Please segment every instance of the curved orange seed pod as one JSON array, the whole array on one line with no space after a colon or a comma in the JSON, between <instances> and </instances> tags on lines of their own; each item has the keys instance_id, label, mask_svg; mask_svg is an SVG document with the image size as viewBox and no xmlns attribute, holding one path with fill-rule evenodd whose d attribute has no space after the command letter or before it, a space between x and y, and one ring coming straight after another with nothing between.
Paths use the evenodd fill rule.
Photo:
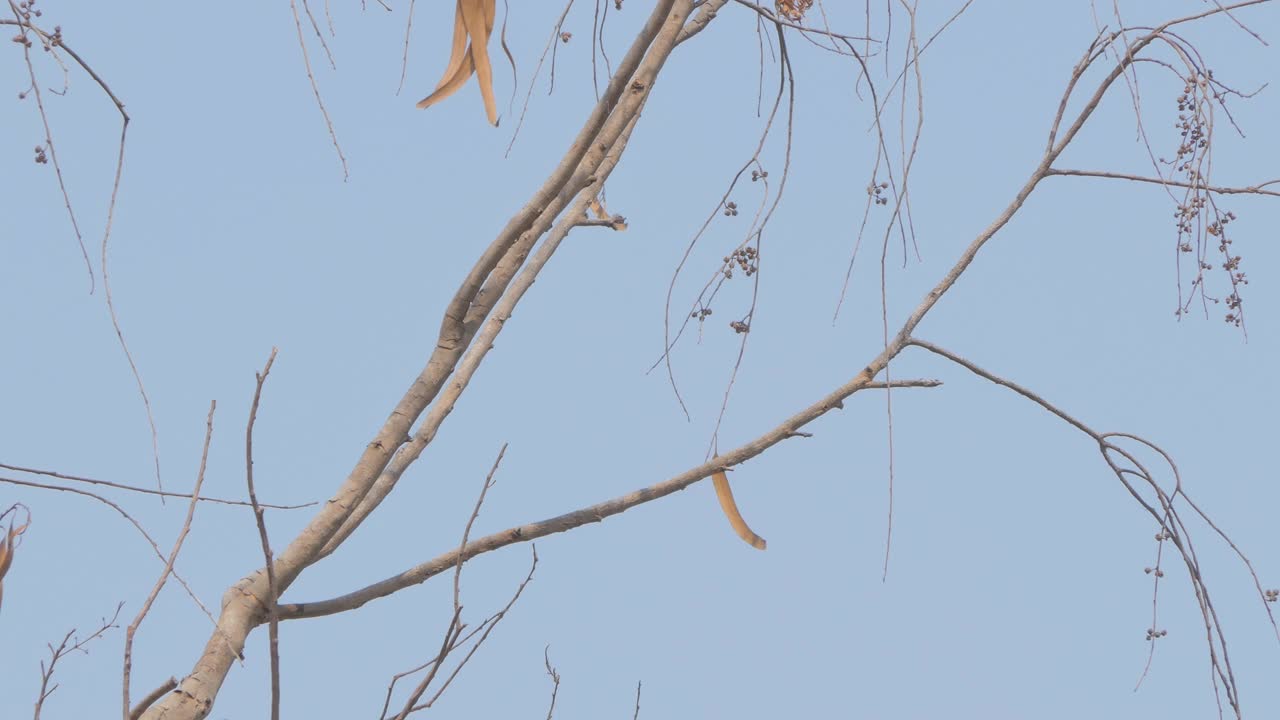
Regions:
<instances>
[{"instance_id":1,"label":"curved orange seed pod","mask_svg":"<svg viewBox=\"0 0 1280 720\"><path fill-rule=\"evenodd\" d=\"M487 45L496 17L496 0L457 0L451 54L443 76L435 91L416 104L418 108L426 108L450 96L465 84L472 74L476 72L489 123L496 125L498 120L492 85L492 70L487 51Z\"/></svg>"},{"instance_id":2,"label":"curved orange seed pod","mask_svg":"<svg viewBox=\"0 0 1280 720\"><path fill-rule=\"evenodd\" d=\"M766 541L751 530L741 515L736 505L726 474L722 470L716 472L712 477L716 494L722 510L727 517L732 527L739 537L756 549L766 550Z\"/></svg>"},{"instance_id":3,"label":"curved orange seed pod","mask_svg":"<svg viewBox=\"0 0 1280 720\"><path fill-rule=\"evenodd\" d=\"M27 529L29 522L15 528L11 519L9 531L5 534L0 527L0 602L3 597L3 586L2 581L12 562L17 538Z\"/></svg>"}]
</instances>

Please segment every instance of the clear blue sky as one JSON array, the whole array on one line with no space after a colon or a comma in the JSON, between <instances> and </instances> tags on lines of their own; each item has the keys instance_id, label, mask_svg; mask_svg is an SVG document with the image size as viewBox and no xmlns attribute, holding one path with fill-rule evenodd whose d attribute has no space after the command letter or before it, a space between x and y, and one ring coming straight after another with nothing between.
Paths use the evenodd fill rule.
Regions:
<instances>
[{"instance_id":1,"label":"clear blue sky","mask_svg":"<svg viewBox=\"0 0 1280 720\"><path fill-rule=\"evenodd\" d=\"M641 717L1083 718L1214 717L1203 626L1183 567L1167 563L1158 626L1167 630L1142 691L1132 692L1146 659L1156 527L1117 483L1087 438L1024 400L915 350L893 365L896 377L942 378L944 387L894 393L895 509L891 572L882 583L888 467L884 395L869 392L733 473L739 505L770 548L755 552L731 534L707 483L593 526L539 541L539 571L522 599L436 708L444 717L542 717L550 694L543 647L562 675L556 717L631 717L636 681L644 681ZM258 493L270 502L322 501L339 483L434 346L441 308L472 261L554 164L591 104L591 4L573 9L551 97L540 77L521 136L509 158L511 73L494 45L502 128L487 127L474 82L436 109L415 111L445 63L452 3L418 2L405 91L396 97L406 9L334 3L336 72L311 55L351 172L345 183L304 73L286 2L233 13L221 6L49 3L45 19L109 81L133 117L109 263L117 308L155 409L165 485L181 489L193 482L210 399L219 402L206 488L211 495L243 495L243 432L256 371L279 348L255 434ZM686 422L662 373L645 374L662 349L663 296L684 247L756 143L757 40L751 14L732 3L706 33L675 52L609 188L610 209L628 216L629 232L575 231L528 295L441 434L370 524L290 589L285 600L318 600L359 587L451 549L499 446L511 443L475 532L484 534L579 507L667 478L701 462L738 345L726 321L746 311L749 286L731 282L698 344L681 345L675 363L693 421ZM1265 587L1280 586L1274 515L1280 496L1275 462L1280 271L1275 202L1233 196L1235 250L1245 258L1248 341L1221 320L1221 308L1177 322L1172 201L1159 187L1059 177L1045 181L917 333L1035 390L1099 429L1139 433L1174 453L1188 491L1252 559ZM106 315L98 248L113 168L118 117L86 76L73 70L68 96L46 95L58 147L100 285L93 295L50 168L30 162L43 133L32 102L11 99L27 82L18 46L6 43L0 141L5 229L0 247L0 461L150 486L151 438L133 380ZM831 322L874 158L866 103L854 94L852 65L791 35L798 105L789 191L766 236L759 311L721 436L729 448L756 436L853 376L881 343L877 253L862 254L839 323ZM924 55L925 128L913 181L913 216L922 259L889 270L889 315L893 328L1010 198L1036 164L1064 82L1095 31L1087 3L977 3ZM6 585L0 620L0 718L28 716L48 643L74 627L88 632L122 600L121 627L133 617L161 567L134 529L104 506L86 499L0 485L0 507L21 500L35 517ZM442 577L345 615L283 625L284 717L376 717L389 676L428 659L448 619L451 585ZM1226 635L1248 717L1280 715L1280 648L1246 572L1201 523L1194 538ZM202 506L178 567L207 605L262 559L249 510ZM210 623L172 583L138 634L134 697L191 667L209 634ZM1187 29L1218 77L1245 91L1277 79L1280 13L1266 6L1239 15L1274 45L1264 47L1222 17ZM1243 186L1280 176L1280 102L1272 88L1231 108L1247 139L1235 136L1221 114L1214 180ZM123 629L62 662L45 718L105 717L118 706ZM1060 166L1150 174L1126 92L1118 85ZM464 572L465 617L474 623L501 606L528 569L529 547L516 545L478 560ZM759 186L748 183L733 197L744 213L714 222L677 289L677 317L747 225ZM267 715L266 629L261 629L228 679L212 718ZM520 66L517 110L560 5L515 2L506 34ZM1176 83L1148 64L1142 87L1144 118L1158 154L1173 154ZM168 549L186 505L119 497ZM634 0L611 14L604 41L615 62L649 8ZM278 548L306 522L306 511L267 515ZM919 32L927 37L960 3L922 9ZM862 13L827 4L834 25L858 32ZM771 180L782 174L780 135L766 155ZM1168 2L1170 15L1203 10L1204 2ZM45 85L60 83L55 66L41 60Z\"/></svg>"}]
</instances>

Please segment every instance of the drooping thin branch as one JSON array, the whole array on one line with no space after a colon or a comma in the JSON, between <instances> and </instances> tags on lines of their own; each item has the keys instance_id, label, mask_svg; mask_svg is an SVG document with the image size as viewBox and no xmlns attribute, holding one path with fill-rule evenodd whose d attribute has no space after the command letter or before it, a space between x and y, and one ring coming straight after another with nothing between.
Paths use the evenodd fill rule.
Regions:
<instances>
[{"instance_id":1,"label":"drooping thin branch","mask_svg":"<svg viewBox=\"0 0 1280 720\"><path fill-rule=\"evenodd\" d=\"M89 75L108 97L120 115L122 123L112 184L101 245L101 259L104 290L109 317L138 388L147 419L152 441L152 452L157 488L163 492L158 445L158 432L145 386L124 336L114 303L107 259L107 254L122 177L128 128L131 119L121 102L104 79L73 49L65 44L60 27L51 33L30 22L33 12L28 5L20 6L9 0L9 5L15 16L14 20L0 19L0 25L13 25L19 28L19 41L22 45L31 83L30 90L34 95L45 132L49 158L54 167L67 211L90 277L90 294L94 288L93 271L63 177L40 87L29 52L31 43L27 35L34 34L39 38L43 46L62 65L58 50L64 52Z\"/></svg>"},{"instance_id":2,"label":"drooping thin branch","mask_svg":"<svg viewBox=\"0 0 1280 720\"><path fill-rule=\"evenodd\" d=\"M556 43L561 41L563 24L574 3L574 0L568 0L550 35L531 77L524 102L508 145L504 154L504 158L509 157L522 128L530 104L532 93L547 55L557 47ZM554 81L554 71L552 71L552 84Z\"/></svg>"},{"instance_id":3,"label":"drooping thin branch","mask_svg":"<svg viewBox=\"0 0 1280 720\"><path fill-rule=\"evenodd\" d=\"M907 263L907 240L903 220L904 216L911 227L909 180L924 123L924 101L920 54L916 25L916 4L900 0L908 18L908 26L904 48L905 57L903 67L913 70L916 92L916 106L915 121L910 143L907 139L906 123L907 113L907 96L905 80L900 98L898 137L901 174L897 179L890 170L888 185L891 189L894 203L892 213L884 229L879 267L880 306L882 341L887 347L890 341L890 328L888 312L888 262L890 239L896 226L902 235L903 265ZM882 582L887 582L892 548L896 475L895 432L892 399L892 390L885 392L886 441L887 445L887 498L884 555L882 570ZM892 362L886 364L884 372L885 381L892 385ZM880 120L876 118L877 135L882 136ZM915 237L912 227L911 238L914 245Z\"/></svg>"},{"instance_id":4,"label":"drooping thin branch","mask_svg":"<svg viewBox=\"0 0 1280 720\"><path fill-rule=\"evenodd\" d=\"M111 487L116 489L143 494L162 495L166 497L192 498L190 493L155 490L143 487L54 471L0 463L0 469L6 469L30 474L39 475L89 484ZM249 501L232 500L207 496L200 496L195 499L201 502L238 506L250 506ZM315 501L307 503L288 505L262 503L261 507L271 509L299 509L317 505ZM0 482L9 482L7 479L0 477Z\"/></svg>"},{"instance_id":5,"label":"drooping thin branch","mask_svg":"<svg viewBox=\"0 0 1280 720\"><path fill-rule=\"evenodd\" d=\"M776 27L779 49L780 97L784 87L786 91L786 117L784 125L783 164L777 190L766 210L765 202L769 185L767 180L764 181L765 193L759 210L753 219L746 238L740 246L743 252L754 242L755 261L752 274L752 285L749 308L738 325L731 325L736 331L741 328L738 351L723 393L721 404L708 446L706 458L714 456L718 447L719 433L728 411L729 401L744 359L754 323L760 295L761 270L765 253L764 243L765 229L782 201L791 170L796 95L794 74L784 32L780 27Z\"/></svg>"},{"instance_id":6,"label":"drooping thin branch","mask_svg":"<svg viewBox=\"0 0 1280 720\"><path fill-rule=\"evenodd\" d=\"M158 559L164 564L167 559L156 542L137 520L118 504L98 494L76 488L1 477L0 482L50 491L65 492L90 498L99 502L111 508L132 525L147 542ZM184 589L186 593L212 623L216 623L210 612L200 600L180 573L174 568L171 573Z\"/></svg>"},{"instance_id":7,"label":"drooping thin branch","mask_svg":"<svg viewBox=\"0 0 1280 720\"><path fill-rule=\"evenodd\" d=\"M1060 419L1096 440L1101 440L1103 435L1060 409L1029 389L986 371L961 357L927 341L912 337L909 342L913 345L937 354L957 364L975 374L993 383L1009 389L1033 402Z\"/></svg>"},{"instance_id":8,"label":"drooping thin branch","mask_svg":"<svg viewBox=\"0 0 1280 720\"><path fill-rule=\"evenodd\" d=\"M399 80L395 94L398 96L402 90L406 78L411 35L413 24L414 13L416 6L416 0L409 0L408 6L402 57L402 65Z\"/></svg>"},{"instance_id":9,"label":"drooping thin branch","mask_svg":"<svg viewBox=\"0 0 1280 720\"><path fill-rule=\"evenodd\" d=\"M123 104L106 85L75 53L68 49L68 53L90 73L111 99L121 116L122 122L111 191L100 249L100 258L105 298L109 316L119 344L129 366L145 411L151 438L153 462L157 488L163 491L159 449L158 431L150 401L143 379L124 335L118 311L115 306L108 259L108 251L122 179L128 128L131 118L125 111ZM160 495L162 505L165 498Z\"/></svg>"},{"instance_id":10,"label":"drooping thin branch","mask_svg":"<svg viewBox=\"0 0 1280 720\"><path fill-rule=\"evenodd\" d=\"M974 0L965 0L967 1L933 32L899 71L898 74L885 92L886 98L891 97L897 88L898 84L904 81L908 71L912 70L917 60L932 44L945 31L968 10ZM884 107L883 105L876 111L877 119Z\"/></svg>"},{"instance_id":11,"label":"drooping thin branch","mask_svg":"<svg viewBox=\"0 0 1280 720\"><path fill-rule=\"evenodd\" d=\"M873 113L872 128L875 132L875 157L858 226L846 271L833 312L833 325L838 318L846 296L862 243L869 225L872 210L881 205L887 205L889 199L882 194L888 189L895 202L892 213L885 224L885 243L896 225L905 238L905 231L901 227L901 207L905 192L905 181L900 191L898 176L890 159L891 153L883 121L883 112L892 96L892 90L882 99L874 81L864 53L860 53L846 40L849 53L859 66L858 82L866 81ZM885 315L884 304L885 282L881 281L882 303L882 320ZM880 174L882 164L888 180L882 180ZM917 69L917 82L920 75Z\"/></svg>"},{"instance_id":12,"label":"drooping thin branch","mask_svg":"<svg viewBox=\"0 0 1280 720\"><path fill-rule=\"evenodd\" d=\"M302 29L302 23L297 6L298 0L290 0L290 8L294 19L298 44L301 52L305 71L318 107L321 113L331 140L339 159L342 168L344 181L348 180L349 174L348 164L338 139L335 128L325 105L309 60L309 53ZM321 36L321 42L327 53L328 49ZM308 16L310 16L310 10L306 9Z\"/></svg>"},{"instance_id":13,"label":"drooping thin branch","mask_svg":"<svg viewBox=\"0 0 1280 720\"><path fill-rule=\"evenodd\" d=\"M308 19L310 24L318 39L328 61L332 69L336 69L336 64L334 57L320 28L318 22L309 5L308 0L300 0L305 14ZM328 4L326 1L326 16L328 16ZM332 31L332 23L330 17L330 30Z\"/></svg>"},{"instance_id":14,"label":"drooping thin branch","mask_svg":"<svg viewBox=\"0 0 1280 720\"><path fill-rule=\"evenodd\" d=\"M1215 691L1220 681L1236 717L1241 717L1237 686L1229 657L1225 634L1201 571L1190 531L1183 521L1175 504L1180 497L1229 545L1251 574L1260 599L1280 643L1280 632L1264 591L1251 563L1238 548L1191 500L1184 488L1177 466L1169 454L1150 441L1130 433L1099 432L1029 389L986 370L959 355L932 343L912 337L908 343L938 355L993 383L1009 389L1033 402L1087 435L1097 443L1103 459L1127 491L1160 527L1157 542L1170 541L1178 551L1187 569L1193 592L1201 610ZM1152 472L1131 452L1115 444L1112 438L1123 438L1137 442L1158 453L1169 466L1175 478L1174 489L1170 492L1161 488ZM1155 626L1155 614L1153 608L1153 623L1147 634L1148 642L1153 643L1167 633ZM1131 477L1154 492L1156 503L1149 502L1131 481ZM1153 596L1163 575L1158 563L1153 574ZM1115 456L1121 457L1128 467L1116 461Z\"/></svg>"},{"instance_id":15,"label":"drooping thin branch","mask_svg":"<svg viewBox=\"0 0 1280 720\"><path fill-rule=\"evenodd\" d=\"M13 21L0 19L0 25L18 25L24 41L28 32L36 34L56 60L58 50L64 52L92 78L110 100L120 115L122 123L112 184L101 245L101 258L104 288L110 319L139 390L150 429L157 487L163 491L159 461L158 434L148 396L143 382L124 337L114 305L109 276L107 253L122 177L128 128L131 118L125 110L124 104L115 94L108 84L83 57L65 43L60 28L51 34L30 22L29 9L21 13L11 0L10 5L18 19ZM46 133L50 158L53 162L69 215L88 268L93 292L93 273L62 176L35 72L28 53L26 57L32 85ZM24 53L29 47L29 42L24 42Z\"/></svg>"},{"instance_id":16,"label":"drooping thin branch","mask_svg":"<svg viewBox=\"0 0 1280 720\"><path fill-rule=\"evenodd\" d=\"M1153 443L1134 434L1119 432L1104 433L1104 437L1109 439L1113 437L1127 439L1144 445L1161 456L1174 474L1178 493L1215 534L1230 547L1232 551L1249 572L1260 600L1264 602L1264 607L1278 642L1280 642L1280 627L1268 602L1267 590L1263 588L1261 581L1251 561L1226 533L1201 509L1189 495L1181 491L1182 482L1178 466L1167 452Z\"/></svg>"},{"instance_id":17,"label":"drooping thin branch","mask_svg":"<svg viewBox=\"0 0 1280 720\"><path fill-rule=\"evenodd\" d=\"M23 47L23 55L29 78L29 91L34 97L45 134L44 146L48 151L48 158L53 168L73 232L83 256L90 283L90 294L94 289L95 277L62 170L44 102L40 84L30 52L32 44L27 35L32 34L38 35L43 47L51 51L62 44L60 27L52 35L39 29L30 22L33 10L9 0L8 4L15 20L0 20L0 24L15 25L19 28L19 34L13 39ZM44 162L38 159L42 154L38 147L37 162ZM26 92L18 94L20 99L25 98Z\"/></svg>"},{"instance_id":18,"label":"drooping thin branch","mask_svg":"<svg viewBox=\"0 0 1280 720\"><path fill-rule=\"evenodd\" d=\"M672 359L672 351L692 322L696 320L699 328L711 312L710 306L727 280L731 277L735 263L754 241L758 244L759 238L781 199L783 186L789 173L795 98L794 77L785 48L782 26L778 25L775 30L781 46L778 88L752 154L733 176L719 200L690 239L669 280L663 311L663 351L649 371L661 364L665 366L669 385L686 420L692 418L680 392ZM671 324L671 310L677 283L694 250L714 221L722 212L731 215L737 212L730 196L749 169L752 182L763 181L765 189L755 216L743 240L725 256L724 263L711 274L673 334ZM768 203L768 173L761 163L761 157L783 106L784 97L787 101L786 136L784 146L784 164L781 184L772 204ZM744 330L734 372L741 361L758 293L758 262L748 273L754 277L751 309L735 328ZM728 383L717 424L722 420L733 378ZM759 247L751 247L752 261L758 259ZM708 455L714 454L714 435Z\"/></svg>"}]
</instances>

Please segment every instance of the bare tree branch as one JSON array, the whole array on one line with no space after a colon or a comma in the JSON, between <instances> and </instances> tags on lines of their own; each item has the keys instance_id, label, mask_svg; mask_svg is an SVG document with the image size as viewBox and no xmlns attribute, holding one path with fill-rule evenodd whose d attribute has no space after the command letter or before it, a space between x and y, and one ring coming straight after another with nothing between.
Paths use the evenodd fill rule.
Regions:
<instances>
[{"instance_id":1,"label":"bare tree branch","mask_svg":"<svg viewBox=\"0 0 1280 720\"><path fill-rule=\"evenodd\" d=\"M199 468L184 522L174 543L166 562L165 567L139 611L126 630L123 657L122 684L122 719L128 720L132 718L130 698L130 689L133 643L136 632L147 615L171 573L179 553L192 525L200 491L204 480L213 429L213 419L216 402L211 402L206 421L206 430Z\"/></svg>"},{"instance_id":2,"label":"bare tree branch","mask_svg":"<svg viewBox=\"0 0 1280 720\"><path fill-rule=\"evenodd\" d=\"M305 569L337 548L393 489L397 481L431 441L488 352L501 327L564 236L580 218L619 158L656 78L684 30L693 6L692 0L660 0L559 167L491 243L456 292L445 313L437 344L428 363L359 459L348 478L302 532L270 563L274 584L264 569L251 574L228 590L216 633L180 689L149 709L144 718L204 718L215 699L232 661L250 632L264 621L261 597L284 592ZM314 603L292 603L279 606L280 619L314 617L348 610L426 579L485 552L592 523L683 489L727 465L738 465L785 439L804 435L801 429L867 387L912 340L912 332L955 283L985 245L1017 213L1063 151L1073 142L1113 83L1137 60L1137 55L1174 24L1259 2L1255 0L1164 23L1132 42L1068 124L1065 109L1077 82L1101 56L1093 45L1074 71L1051 135L1052 141L1008 206L971 243L893 335L886 334L884 348L848 382L750 442L668 480L595 505L470 541L457 549L347 595ZM1158 516L1162 510L1189 567L1198 573L1170 499L1155 486L1159 502L1145 504ZM461 630L460 613L456 612L441 652L456 646ZM1224 649L1220 675L1233 708L1237 704ZM1117 475L1126 483L1125 469L1116 464ZM232 640L229 648L219 639L219 632ZM1205 622L1217 623L1210 607Z\"/></svg>"},{"instance_id":3,"label":"bare tree branch","mask_svg":"<svg viewBox=\"0 0 1280 720\"><path fill-rule=\"evenodd\" d=\"M419 701L436 677L445 660L466 639L459 640L462 630L466 627L462 620L461 577L463 562L461 556L455 565L453 589L453 612L451 620L444 634L442 649L435 659L421 667L430 667L429 671L409 695L403 704L403 709L395 716L395 720L402 720L417 710L428 708L441 696L464 666L484 642L492 628L515 602L532 576L537 560L535 547L533 565L527 578L519 587L505 609L481 624L482 631L475 643L441 686L427 702L420 705ZM494 477L508 447L504 443L485 479L473 510L465 526L459 547L465 547L475 521L478 516L488 492L495 483ZM408 673L396 675L388 689L388 701L396 680Z\"/></svg>"},{"instance_id":4,"label":"bare tree branch","mask_svg":"<svg viewBox=\"0 0 1280 720\"><path fill-rule=\"evenodd\" d=\"M278 613L278 587L274 573L273 555L265 522L264 510L257 500L253 471L253 431L264 385L277 354L277 349L273 347L263 370L255 374L256 382L246 429L245 453L247 493L250 499L262 549L268 582L268 597L265 604L268 616L269 634L269 652L271 687L270 711L272 720L280 720L280 685Z\"/></svg>"},{"instance_id":5,"label":"bare tree branch","mask_svg":"<svg viewBox=\"0 0 1280 720\"><path fill-rule=\"evenodd\" d=\"M1256 185L1240 187L1209 186L1202 184L1195 184L1183 181L1113 172L1051 168L1046 175L1053 176L1063 176L1092 177L1123 180L1146 183L1187 188L1194 187L1198 189L1220 194L1253 194L1280 197L1280 190L1268 190L1268 186L1280 184L1280 179L1272 180Z\"/></svg>"},{"instance_id":6,"label":"bare tree branch","mask_svg":"<svg viewBox=\"0 0 1280 720\"><path fill-rule=\"evenodd\" d=\"M345 482L305 528L278 556L273 566L279 592L285 591L305 568L333 550L393 488L399 472L416 458L453 405L449 404L433 419L428 419L412 438L408 435L413 423L440 391L496 303L504 294L534 242L551 228L555 220L584 189L605 179L599 173L609 152L621 153L615 146L632 125L691 10L692 0L661 0L568 153L531 202L515 216L482 255L446 309L437 346L424 369L368 446ZM260 623L260 608L256 599L266 594L266 573L260 569L234 585L225 595L218 631L235 640L230 650L212 637L194 671L185 677L180 689L151 708L143 717L204 716L250 631ZM387 468L398 447L408 444L401 452L402 460L395 468ZM487 350L471 350L476 364ZM375 482L382 479L378 494L370 494Z\"/></svg>"},{"instance_id":7,"label":"bare tree branch","mask_svg":"<svg viewBox=\"0 0 1280 720\"><path fill-rule=\"evenodd\" d=\"M31 474L40 475L89 484L105 486L127 491L143 494L160 495L167 497L192 498L190 493L163 491L82 476L68 474L60 472L0 463L0 468ZM196 501L239 506L252 506L248 501L231 500L206 496L198 496ZM299 509L317 505L315 501L307 503L290 505L270 504L262 503L260 507L272 509ZM10 482L4 478L0 478L0 482Z\"/></svg>"},{"instance_id":8,"label":"bare tree branch","mask_svg":"<svg viewBox=\"0 0 1280 720\"><path fill-rule=\"evenodd\" d=\"M76 632L74 628L65 634L57 649L49 644L50 658L48 664L41 660L41 685L34 707L33 720L40 720L44 703L60 685L51 682L57 664L62 658L74 652L80 652L87 653L86 647L89 643L105 634L107 630L118 627L115 623L124 604L119 602L110 620L104 620L95 632L83 639L79 639L68 645Z\"/></svg>"},{"instance_id":9,"label":"bare tree branch","mask_svg":"<svg viewBox=\"0 0 1280 720\"><path fill-rule=\"evenodd\" d=\"M1261 602L1280 641L1280 630L1252 563L1191 499L1184 489L1177 466L1166 452L1150 441L1129 433L1103 433L1095 430L1029 389L981 368L963 357L927 341L912 337L909 343L946 359L993 383L1005 387L1030 400L1092 438L1098 445L1104 460L1124 487L1159 526L1158 542L1170 541L1178 551L1186 567L1204 622L1215 690L1221 682L1236 717L1242 717L1238 697L1238 689L1231 666L1223 629L1202 574L1189 529L1183 522L1175 504L1180 497L1229 545L1251 574ZM1130 452L1115 444L1111 438L1123 438L1135 441L1157 452L1168 464L1177 481L1172 492L1162 489L1151 472ZM1157 496L1154 504L1145 499L1129 477L1148 487ZM1166 633L1155 626L1155 613L1153 608L1153 625L1148 629L1147 640L1152 644ZM1153 596L1163 575L1158 563L1153 573ZM1123 467L1113 456L1119 456L1132 467Z\"/></svg>"},{"instance_id":10,"label":"bare tree branch","mask_svg":"<svg viewBox=\"0 0 1280 720\"><path fill-rule=\"evenodd\" d=\"M544 650L544 663L548 676L552 679L553 685L547 716L547 720L552 720L556 702L560 682L560 678L559 674L551 664L549 658L549 644Z\"/></svg>"}]
</instances>

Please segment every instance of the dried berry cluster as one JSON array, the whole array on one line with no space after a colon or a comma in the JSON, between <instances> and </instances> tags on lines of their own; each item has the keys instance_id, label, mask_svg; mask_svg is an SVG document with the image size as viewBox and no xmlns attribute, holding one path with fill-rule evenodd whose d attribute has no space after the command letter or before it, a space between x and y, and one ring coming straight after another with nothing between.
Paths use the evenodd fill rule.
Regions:
<instances>
[{"instance_id":1,"label":"dried berry cluster","mask_svg":"<svg viewBox=\"0 0 1280 720\"><path fill-rule=\"evenodd\" d=\"M33 18L38 18L42 16L42 11L34 7L37 0L23 0L17 4L15 10L20 22L20 31L12 38L13 42L30 48L33 44L29 37L29 29ZM50 36L36 29L36 34L40 38L43 49L48 52L62 44L61 26L55 26L54 31ZM26 93L22 93L19 98L24 97Z\"/></svg>"},{"instance_id":2,"label":"dried berry cluster","mask_svg":"<svg viewBox=\"0 0 1280 720\"><path fill-rule=\"evenodd\" d=\"M873 196L875 205L887 205L888 197L882 193L888 188L888 182L882 182L879 184L872 183L867 188L868 195Z\"/></svg>"},{"instance_id":3,"label":"dried berry cluster","mask_svg":"<svg viewBox=\"0 0 1280 720\"><path fill-rule=\"evenodd\" d=\"M37 0L23 0L17 4L17 13L22 21L29 22L34 17L38 18L42 16L42 11L33 7ZM22 42L17 40L15 38L15 42Z\"/></svg>"},{"instance_id":4,"label":"dried berry cluster","mask_svg":"<svg viewBox=\"0 0 1280 720\"><path fill-rule=\"evenodd\" d=\"M758 272L758 253L754 247L748 246L734 251L732 255L723 258L724 264L723 274L726 279L731 279L733 275L733 266L737 265L748 278Z\"/></svg>"},{"instance_id":5,"label":"dried berry cluster","mask_svg":"<svg viewBox=\"0 0 1280 720\"><path fill-rule=\"evenodd\" d=\"M1161 160L1172 167L1188 187L1186 195L1175 211L1175 226L1178 236L1178 251L1196 256L1196 275L1192 282L1193 292L1214 303L1224 302L1228 310L1224 317L1225 321L1239 327L1243 324L1241 286L1249 284L1246 275L1240 268L1242 257L1232 253L1232 241L1227 234L1227 225L1236 218L1235 213L1218 208L1209 190L1209 180L1200 169L1208 165L1212 133L1211 103L1223 103L1224 97L1221 84L1214 80L1211 70L1190 75L1185 81L1183 91L1176 99L1178 113L1176 125L1180 138L1173 161ZM1216 267L1207 261L1206 236L1218 239L1217 249L1222 258L1221 268L1227 275L1232 291L1222 300L1205 294L1205 273ZM1190 302L1180 303L1177 315L1187 312Z\"/></svg>"},{"instance_id":6,"label":"dried berry cluster","mask_svg":"<svg viewBox=\"0 0 1280 720\"><path fill-rule=\"evenodd\" d=\"M723 265L720 271L722 275L721 283L734 278L735 267L748 277L755 275L758 271L758 250L752 246L747 246L736 249L728 256L723 257ZM700 323L714 313L710 306L703 306L690 312L690 318ZM731 321L728 326L740 335L750 331L749 312L746 319Z\"/></svg>"}]
</instances>

